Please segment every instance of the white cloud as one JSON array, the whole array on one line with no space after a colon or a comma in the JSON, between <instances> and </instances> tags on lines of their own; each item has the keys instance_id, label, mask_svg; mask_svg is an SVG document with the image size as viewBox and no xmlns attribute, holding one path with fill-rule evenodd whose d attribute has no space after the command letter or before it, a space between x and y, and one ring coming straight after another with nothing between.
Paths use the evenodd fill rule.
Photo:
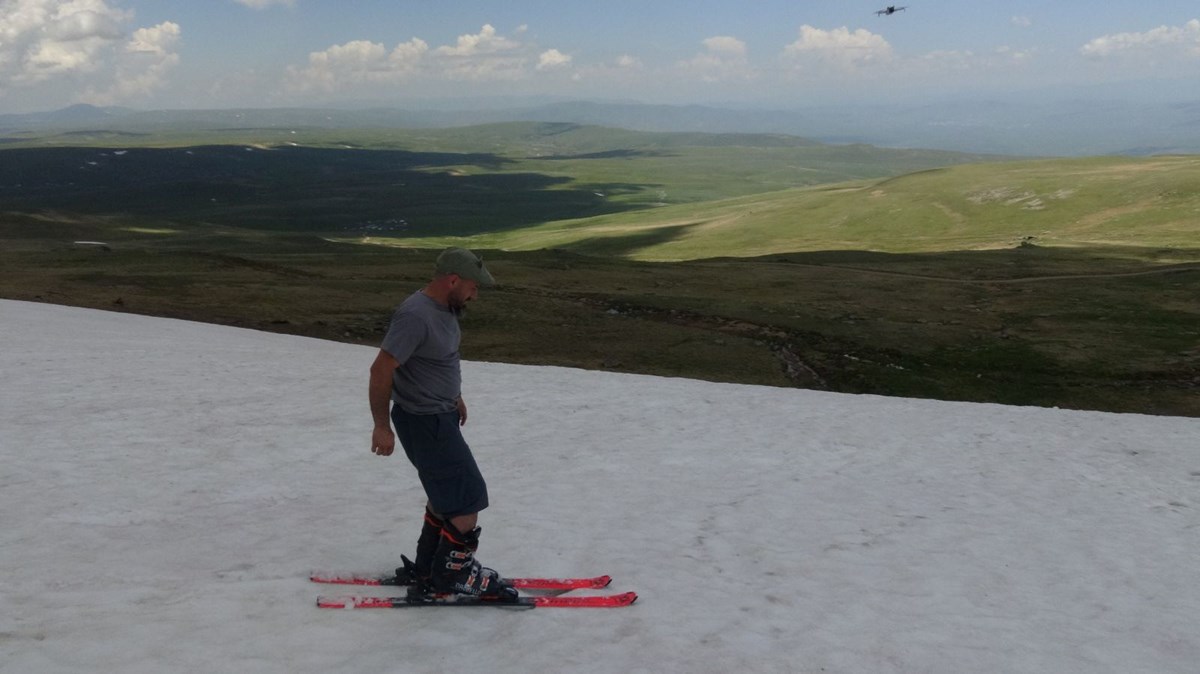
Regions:
<instances>
[{"instance_id":1,"label":"white cloud","mask_svg":"<svg viewBox=\"0 0 1200 674\"><path fill-rule=\"evenodd\" d=\"M801 69L813 66L824 67L832 66L844 70L851 70L889 61L894 57L891 45L881 36L864 29L859 29L851 32L846 26L827 31L803 24L797 40L784 48L783 55L786 61Z\"/></svg>"},{"instance_id":2,"label":"white cloud","mask_svg":"<svg viewBox=\"0 0 1200 674\"><path fill-rule=\"evenodd\" d=\"M384 45L361 40L347 43L343 45L336 45L322 52L310 54L310 63L325 66L344 66L349 70L376 70L386 59L387 51Z\"/></svg>"},{"instance_id":3,"label":"white cloud","mask_svg":"<svg viewBox=\"0 0 1200 674\"><path fill-rule=\"evenodd\" d=\"M96 38L65 42L42 40L31 46L22 57L19 72L15 73L13 81L18 84L36 84L69 73L86 73L95 70L97 66L95 54L106 46L106 41Z\"/></svg>"},{"instance_id":4,"label":"white cloud","mask_svg":"<svg viewBox=\"0 0 1200 674\"><path fill-rule=\"evenodd\" d=\"M532 77L534 73L559 70L571 65L573 57L556 49L537 50L536 46L502 35L491 24L484 24L478 33L460 35L454 43L431 48L425 41L415 37L389 51L385 45L368 41L353 41L311 53L307 66L292 66L287 69L283 87L285 94L349 92L368 84L397 84L404 82L444 83L455 80L467 80L477 82L507 82ZM524 34L528 29L522 25L517 31Z\"/></svg>"},{"instance_id":5,"label":"white cloud","mask_svg":"<svg viewBox=\"0 0 1200 674\"><path fill-rule=\"evenodd\" d=\"M563 53L556 49L551 49L542 53L539 57L538 65L536 66L537 70L545 70L566 67L573 61L571 56Z\"/></svg>"},{"instance_id":6,"label":"white cloud","mask_svg":"<svg viewBox=\"0 0 1200 674\"><path fill-rule=\"evenodd\" d=\"M616 67L620 69L638 69L642 68L642 62L637 58L628 54L623 54L616 59Z\"/></svg>"},{"instance_id":7,"label":"white cloud","mask_svg":"<svg viewBox=\"0 0 1200 674\"><path fill-rule=\"evenodd\" d=\"M852 30L845 27L827 30L805 25L800 28L798 38L783 49L779 56L780 69L778 83L797 97L814 98L911 98L929 92L979 89L981 85L1006 87L1028 79L1039 56L1037 49L1003 46L972 50L938 50L908 54L897 54L885 38L866 29Z\"/></svg>"},{"instance_id":8,"label":"white cloud","mask_svg":"<svg viewBox=\"0 0 1200 674\"><path fill-rule=\"evenodd\" d=\"M264 9L274 5L281 5L291 7L295 6L295 0L233 0L237 3L253 9Z\"/></svg>"},{"instance_id":9,"label":"white cloud","mask_svg":"<svg viewBox=\"0 0 1200 674\"><path fill-rule=\"evenodd\" d=\"M711 52L716 53L744 57L746 54L746 44L742 41L736 38L727 36L718 36L705 39L702 44Z\"/></svg>"},{"instance_id":10,"label":"white cloud","mask_svg":"<svg viewBox=\"0 0 1200 674\"><path fill-rule=\"evenodd\" d=\"M706 82L712 82L735 79L750 79L755 76L747 58L746 44L737 38L726 36L714 36L701 41L706 50L689 60L679 64L683 71Z\"/></svg>"},{"instance_id":11,"label":"white cloud","mask_svg":"<svg viewBox=\"0 0 1200 674\"><path fill-rule=\"evenodd\" d=\"M467 34L459 36L455 45L438 47L435 51L440 72L443 76L453 79L478 80L513 80L523 76L532 57L522 43L499 35L493 26L486 23L478 34Z\"/></svg>"},{"instance_id":12,"label":"white cloud","mask_svg":"<svg viewBox=\"0 0 1200 674\"><path fill-rule=\"evenodd\" d=\"M1181 26L1162 26L1140 33L1130 32L1106 35L1091 40L1080 49L1081 53L1086 56L1099 58L1122 54L1136 55L1167 52L1177 52L1192 56L1200 56L1200 20L1193 19Z\"/></svg>"},{"instance_id":13,"label":"white cloud","mask_svg":"<svg viewBox=\"0 0 1200 674\"><path fill-rule=\"evenodd\" d=\"M456 57L469 57L488 54L494 54L513 51L520 47L520 43L498 35L494 27L486 23L478 34L467 34L459 36L455 46L442 46L437 48L436 52L441 55Z\"/></svg>"},{"instance_id":14,"label":"white cloud","mask_svg":"<svg viewBox=\"0 0 1200 674\"><path fill-rule=\"evenodd\" d=\"M50 0L8 0L0 3L0 87L33 85L69 75L95 72L101 68L104 59L121 39L123 24L131 18L130 13L107 5L103 0L72 0L65 2Z\"/></svg>"},{"instance_id":15,"label":"white cloud","mask_svg":"<svg viewBox=\"0 0 1200 674\"><path fill-rule=\"evenodd\" d=\"M1031 27L1033 22L1029 17L1025 16L1012 16L1011 21L1012 25L1022 28L1026 28Z\"/></svg>"},{"instance_id":16,"label":"white cloud","mask_svg":"<svg viewBox=\"0 0 1200 674\"><path fill-rule=\"evenodd\" d=\"M168 73L179 63L179 56L173 51L181 33L180 25L173 22L165 22L153 27L137 29L124 47L123 53L118 56L115 77L108 89L98 90L91 88L84 94L83 99L96 104L110 104L148 96L165 85Z\"/></svg>"},{"instance_id":17,"label":"white cloud","mask_svg":"<svg viewBox=\"0 0 1200 674\"><path fill-rule=\"evenodd\" d=\"M323 51L310 53L308 66L304 68L289 67L284 86L293 93L305 93L315 91L328 93L365 84L395 84L419 71L428 49L428 44L416 37L407 42L399 44L389 52L383 44L360 40L332 46Z\"/></svg>"},{"instance_id":18,"label":"white cloud","mask_svg":"<svg viewBox=\"0 0 1200 674\"><path fill-rule=\"evenodd\" d=\"M122 25L129 15L124 11L109 7L101 0L72 0L68 2L59 3L50 21L42 26L43 31L50 39L65 42L95 38L110 40L120 39L122 32Z\"/></svg>"},{"instance_id":19,"label":"white cloud","mask_svg":"<svg viewBox=\"0 0 1200 674\"><path fill-rule=\"evenodd\" d=\"M428 48L427 43L418 38L413 38L407 42L398 44L387 57L388 69L405 74L414 72L419 68Z\"/></svg>"},{"instance_id":20,"label":"white cloud","mask_svg":"<svg viewBox=\"0 0 1200 674\"><path fill-rule=\"evenodd\" d=\"M178 40L181 32L180 26L173 22L166 22L150 28L142 28L135 31L130 41L126 45L124 49L128 52L151 54L162 57L168 56Z\"/></svg>"},{"instance_id":21,"label":"white cloud","mask_svg":"<svg viewBox=\"0 0 1200 674\"><path fill-rule=\"evenodd\" d=\"M105 0L0 0L0 94L17 94L27 100L42 99L62 104L84 100L103 104L132 102L165 85L167 73L180 61L174 49L181 32L179 25L169 21L127 32L134 13L111 5Z\"/></svg>"}]
</instances>

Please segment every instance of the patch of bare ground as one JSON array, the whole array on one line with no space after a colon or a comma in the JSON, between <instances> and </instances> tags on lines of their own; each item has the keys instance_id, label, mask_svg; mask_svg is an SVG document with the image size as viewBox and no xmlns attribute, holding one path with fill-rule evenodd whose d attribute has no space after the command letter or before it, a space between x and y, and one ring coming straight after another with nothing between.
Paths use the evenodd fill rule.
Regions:
<instances>
[{"instance_id":1,"label":"patch of bare ground","mask_svg":"<svg viewBox=\"0 0 1200 674\"><path fill-rule=\"evenodd\" d=\"M966 224L966 219L964 215L954 210L945 204L940 202L933 202L933 205L941 211L956 225L960 226Z\"/></svg>"}]
</instances>

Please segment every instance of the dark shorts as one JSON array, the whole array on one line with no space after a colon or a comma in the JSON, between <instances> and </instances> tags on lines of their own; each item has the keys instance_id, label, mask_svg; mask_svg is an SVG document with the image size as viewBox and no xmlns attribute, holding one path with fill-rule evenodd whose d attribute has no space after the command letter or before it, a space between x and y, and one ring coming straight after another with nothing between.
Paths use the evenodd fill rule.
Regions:
<instances>
[{"instance_id":1,"label":"dark shorts","mask_svg":"<svg viewBox=\"0 0 1200 674\"><path fill-rule=\"evenodd\" d=\"M408 458L415 468L434 512L445 519L479 512L488 506L487 487L469 447L461 435L458 412L429 415L416 415L405 412L393 405L392 418L399 439Z\"/></svg>"}]
</instances>

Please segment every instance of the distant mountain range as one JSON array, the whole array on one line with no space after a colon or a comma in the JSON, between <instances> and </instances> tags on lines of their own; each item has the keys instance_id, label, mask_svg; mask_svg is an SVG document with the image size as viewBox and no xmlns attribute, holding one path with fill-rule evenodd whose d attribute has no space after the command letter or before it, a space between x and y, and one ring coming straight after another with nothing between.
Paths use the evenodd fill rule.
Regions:
<instances>
[{"instance_id":1,"label":"distant mountain range","mask_svg":"<svg viewBox=\"0 0 1200 674\"><path fill-rule=\"evenodd\" d=\"M303 108L140 111L126 108L79 105L48 112L0 115L0 136L80 130L101 130L131 133L213 129L277 128L440 128L513 121L558 122L604 126L643 131L788 134L827 143L862 143L885 147L920 148L1030 156L1138 155L1200 152L1200 103L1169 103L1081 100L1050 103L991 101L920 105L880 105L815 107L792 110L746 110L694 105L654 105L630 103L562 102L516 107L461 109L376 108L364 109L315 109Z\"/></svg>"}]
</instances>

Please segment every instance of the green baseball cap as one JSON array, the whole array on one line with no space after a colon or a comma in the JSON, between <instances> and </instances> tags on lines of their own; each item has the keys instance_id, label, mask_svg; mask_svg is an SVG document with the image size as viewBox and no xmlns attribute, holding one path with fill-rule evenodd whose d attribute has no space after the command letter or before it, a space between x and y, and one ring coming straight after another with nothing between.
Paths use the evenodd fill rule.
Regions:
<instances>
[{"instance_id":1,"label":"green baseball cap","mask_svg":"<svg viewBox=\"0 0 1200 674\"><path fill-rule=\"evenodd\" d=\"M455 274L463 278L475 281L484 286L493 286L495 282L491 274L484 266L482 258L466 248L449 248L438 256L436 264L436 274Z\"/></svg>"}]
</instances>

